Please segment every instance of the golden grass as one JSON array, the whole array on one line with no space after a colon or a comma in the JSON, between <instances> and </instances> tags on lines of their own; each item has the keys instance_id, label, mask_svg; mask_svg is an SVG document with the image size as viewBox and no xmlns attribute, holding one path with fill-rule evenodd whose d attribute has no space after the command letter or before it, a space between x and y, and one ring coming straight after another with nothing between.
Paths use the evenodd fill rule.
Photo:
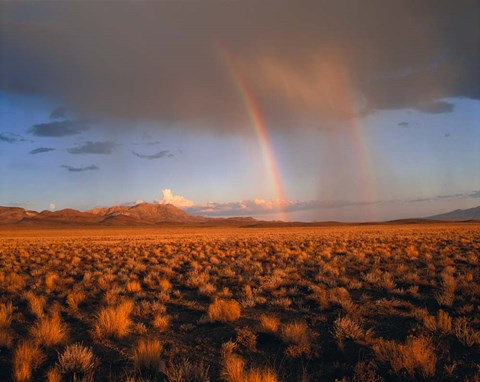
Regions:
<instances>
[{"instance_id":1,"label":"golden grass","mask_svg":"<svg viewBox=\"0 0 480 382\"><path fill-rule=\"evenodd\" d=\"M37 369L41 365L45 359L44 355L38 346L38 345L28 342L22 342L15 348L13 356L13 377L16 382L27 382L31 380L33 371Z\"/></svg>"},{"instance_id":2,"label":"golden grass","mask_svg":"<svg viewBox=\"0 0 480 382\"><path fill-rule=\"evenodd\" d=\"M37 343L43 346L48 347L54 346L62 343L66 341L67 337L67 329L66 325L62 321L59 312L55 312L50 316L44 316L38 319L35 323L31 330L32 337L34 338Z\"/></svg>"},{"instance_id":3,"label":"golden grass","mask_svg":"<svg viewBox=\"0 0 480 382\"><path fill-rule=\"evenodd\" d=\"M133 309L133 302L129 300L125 300L119 304L119 305L102 309L98 314L95 326L95 333L100 337L111 337L120 338L125 336L130 332L132 323L130 316Z\"/></svg>"},{"instance_id":4,"label":"golden grass","mask_svg":"<svg viewBox=\"0 0 480 382\"><path fill-rule=\"evenodd\" d=\"M139 281L137 280L132 280L127 283L126 288L127 292L132 293L137 293L141 291L142 289L142 287Z\"/></svg>"},{"instance_id":5,"label":"golden grass","mask_svg":"<svg viewBox=\"0 0 480 382\"><path fill-rule=\"evenodd\" d=\"M281 336L282 340L288 344L303 345L308 345L310 341L310 336L308 326L304 322L300 321L291 322L286 324L282 327Z\"/></svg>"},{"instance_id":6,"label":"golden grass","mask_svg":"<svg viewBox=\"0 0 480 382\"><path fill-rule=\"evenodd\" d=\"M5 329L9 327L12 321L13 310L13 306L11 302L7 303L0 303L0 330Z\"/></svg>"},{"instance_id":7,"label":"golden grass","mask_svg":"<svg viewBox=\"0 0 480 382\"><path fill-rule=\"evenodd\" d=\"M137 369L150 371L153 372L158 372L162 365L162 354L163 346L159 340L154 338L148 338L146 339L142 339L138 342L133 350L132 354L132 358L134 365Z\"/></svg>"},{"instance_id":8,"label":"golden grass","mask_svg":"<svg viewBox=\"0 0 480 382\"><path fill-rule=\"evenodd\" d=\"M59 356L58 365L58 371L64 376L68 376L76 380L80 380L84 381L92 379L93 377L94 370L97 364L97 361L91 349L80 344L76 343L67 346Z\"/></svg>"},{"instance_id":9,"label":"golden grass","mask_svg":"<svg viewBox=\"0 0 480 382\"><path fill-rule=\"evenodd\" d=\"M477 352L480 341L478 310L480 263L479 224L404 226L371 226L295 229L168 229L45 230L32 239L17 231L8 240L0 240L0 364L0 380L7 372L15 380L46 380L50 382L132 381L205 382L211 379L229 381L282 381L286 382L326 380L373 382L393 380L455 380L472 382L478 380ZM221 344L228 339L234 340L228 352L221 353ZM85 345L69 345L65 321L68 322L68 337Z\"/></svg>"},{"instance_id":10,"label":"golden grass","mask_svg":"<svg viewBox=\"0 0 480 382\"><path fill-rule=\"evenodd\" d=\"M30 310L30 312L34 315L39 318L43 316L44 314L44 310L46 302L46 298L43 296L38 296L36 295L32 292L27 292L24 296L28 303Z\"/></svg>"},{"instance_id":11,"label":"golden grass","mask_svg":"<svg viewBox=\"0 0 480 382\"><path fill-rule=\"evenodd\" d=\"M259 317L260 326L260 330L267 333L271 333L274 334L278 332L280 324L280 320L276 316L265 314L261 314Z\"/></svg>"},{"instance_id":12,"label":"golden grass","mask_svg":"<svg viewBox=\"0 0 480 382\"><path fill-rule=\"evenodd\" d=\"M196 363L187 358L178 361L174 361L168 364L168 365L163 372L167 378L168 382L183 382L187 381L196 382L210 382L209 367L204 365L203 362Z\"/></svg>"},{"instance_id":13,"label":"golden grass","mask_svg":"<svg viewBox=\"0 0 480 382\"><path fill-rule=\"evenodd\" d=\"M240 305L237 301L230 299L225 300L219 299L209 305L208 310L208 316L211 321L230 322L235 321L239 319L241 315L241 309Z\"/></svg>"},{"instance_id":14,"label":"golden grass","mask_svg":"<svg viewBox=\"0 0 480 382\"><path fill-rule=\"evenodd\" d=\"M388 363L394 372L399 374L403 371L411 378L415 377L417 374L426 378L435 376L437 358L435 353L435 349L431 339L424 337L416 337L410 336L404 344L400 344L393 341L380 339L373 345L373 349L378 360L384 363Z\"/></svg>"},{"instance_id":15,"label":"golden grass","mask_svg":"<svg viewBox=\"0 0 480 382\"><path fill-rule=\"evenodd\" d=\"M81 303L86 299L86 294L82 291L71 291L67 296L66 302L70 309L74 311L76 311Z\"/></svg>"},{"instance_id":16,"label":"golden grass","mask_svg":"<svg viewBox=\"0 0 480 382\"><path fill-rule=\"evenodd\" d=\"M154 328L161 332L165 332L169 329L171 319L169 315L159 313L154 316L154 318L152 324Z\"/></svg>"},{"instance_id":17,"label":"golden grass","mask_svg":"<svg viewBox=\"0 0 480 382\"><path fill-rule=\"evenodd\" d=\"M159 282L159 287L162 292L168 292L172 289L172 285L169 280L165 279L161 279Z\"/></svg>"},{"instance_id":18,"label":"golden grass","mask_svg":"<svg viewBox=\"0 0 480 382\"><path fill-rule=\"evenodd\" d=\"M278 380L277 376L271 369L265 368L254 368L246 369L246 361L240 356L231 352L231 349L224 351L223 356L223 364L221 372L221 378L226 382L277 382Z\"/></svg>"}]
</instances>

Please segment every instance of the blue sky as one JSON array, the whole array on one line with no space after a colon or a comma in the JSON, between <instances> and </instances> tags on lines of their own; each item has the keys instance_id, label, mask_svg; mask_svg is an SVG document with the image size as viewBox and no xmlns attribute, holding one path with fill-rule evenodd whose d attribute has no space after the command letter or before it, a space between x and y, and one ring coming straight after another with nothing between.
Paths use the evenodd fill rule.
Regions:
<instances>
[{"instance_id":1,"label":"blue sky","mask_svg":"<svg viewBox=\"0 0 480 382\"><path fill-rule=\"evenodd\" d=\"M86 209L140 201L176 204L190 213L215 216L250 215L265 219L365 221L427 216L455 209L480 205L480 93L478 76L480 28L471 17L477 10L441 2L412 3L392 2L389 7L351 4L357 11L348 13L341 5L276 3L276 12L271 12L272 3L174 2L126 4L1 3L0 44L0 102L0 205L19 206L36 210L69 208ZM282 201L263 153L266 144L271 147L285 193ZM262 116L269 140L261 142L249 113L254 105ZM249 92L249 104L238 85L240 75Z\"/></svg>"}]
</instances>

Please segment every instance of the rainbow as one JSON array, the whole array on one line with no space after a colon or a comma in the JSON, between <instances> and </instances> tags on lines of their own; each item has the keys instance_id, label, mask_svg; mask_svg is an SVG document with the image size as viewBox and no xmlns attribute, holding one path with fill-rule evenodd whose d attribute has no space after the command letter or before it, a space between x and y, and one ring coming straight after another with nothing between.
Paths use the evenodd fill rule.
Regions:
<instances>
[{"instance_id":1,"label":"rainbow","mask_svg":"<svg viewBox=\"0 0 480 382\"><path fill-rule=\"evenodd\" d=\"M239 69L234 56L227 50L225 46L219 43L218 48L220 56L225 64L232 79L240 95L246 111L253 126L261 149L266 167L270 175L271 180L277 200L276 200L280 207L280 214L281 220L285 220L285 207L287 202L280 173L272 146L266 127L265 122L255 98L246 80Z\"/></svg>"}]
</instances>

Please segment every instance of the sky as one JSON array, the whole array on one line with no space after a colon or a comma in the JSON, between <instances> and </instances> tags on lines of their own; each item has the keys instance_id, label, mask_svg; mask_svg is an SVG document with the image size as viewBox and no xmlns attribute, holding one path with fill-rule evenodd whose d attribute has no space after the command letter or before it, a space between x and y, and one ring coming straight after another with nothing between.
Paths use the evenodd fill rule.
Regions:
<instances>
[{"instance_id":1,"label":"sky","mask_svg":"<svg viewBox=\"0 0 480 382\"><path fill-rule=\"evenodd\" d=\"M174 204L192 214L208 216L252 216L266 220L305 221L374 221L426 216L480 205L480 3L476 1L282 1L171 1L151 2L0 2L0 204L35 210L73 208L81 210L114 205L133 205L141 202Z\"/></svg>"}]
</instances>

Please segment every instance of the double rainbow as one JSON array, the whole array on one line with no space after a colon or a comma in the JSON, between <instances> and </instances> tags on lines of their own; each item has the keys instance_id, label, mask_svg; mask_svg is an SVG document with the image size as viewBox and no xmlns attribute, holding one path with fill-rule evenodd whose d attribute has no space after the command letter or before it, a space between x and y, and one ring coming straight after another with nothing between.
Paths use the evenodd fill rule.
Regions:
<instances>
[{"instance_id":1,"label":"double rainbow","mask_svg":"<svg viewBox=\"0 0 480 382\"><path fill-rule=\"evenodd\" d=\"M245 78L239 69L238 65L233 55L229 52L225 46L219 43L218 48L221 57L227 68L233 82L241 98L246 111L254 129L260 146L266 167L270 175L271 180L277 200L276 201L280 209L280 216L281 220L285 220L285 209L287 202L281 176L271 142L262 113L253 93L250 88Z\"/></svg>"}]
</instances>

